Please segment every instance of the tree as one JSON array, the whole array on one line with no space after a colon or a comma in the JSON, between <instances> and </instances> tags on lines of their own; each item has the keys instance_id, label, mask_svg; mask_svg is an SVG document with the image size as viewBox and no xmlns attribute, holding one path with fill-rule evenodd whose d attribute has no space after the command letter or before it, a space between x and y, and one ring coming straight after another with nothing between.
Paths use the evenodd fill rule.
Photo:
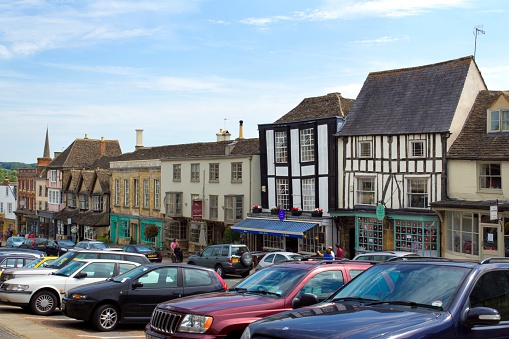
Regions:
<instances>
[{"instance_id":1,"label":"tree","mask_svg":"<svg viewBox=\"0 0 509 339\"><path fill-rule=\"evenodd\" d=\"M240 240L240 233L238 232L233 232L231 229L231 227L227 227L225 230L222 241L223 244L232 244L236 241Z\"/></svg>"},{"instance_id":2,"label":"tree","mask_svg":"<svg viewBox=\"0 0 509 339\"><path fill-rule=\"evenodd\" d=\"M146 238L153 238L157 236L159 231L158 227L155 224L145 225L144 233Z\"/></svg>"}]
</instances>

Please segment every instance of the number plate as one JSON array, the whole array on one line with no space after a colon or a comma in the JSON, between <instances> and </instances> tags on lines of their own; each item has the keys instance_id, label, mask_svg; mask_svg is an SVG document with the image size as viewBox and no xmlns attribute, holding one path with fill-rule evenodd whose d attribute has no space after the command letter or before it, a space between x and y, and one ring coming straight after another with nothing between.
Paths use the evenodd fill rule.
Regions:
<instances>
[{"instance_id":1,"label":"number plate","mask_svg":"<svg viewBox=\"0 0 509 339\"><path fill-rule=\"evenodd\" d=\"M238 263L239 262L239 258L235 257L233 257L232 260L233 263Z\"/></svg>"},{"instance_id":2,"label":"number plate","mask_svg":"<svg viewBox=\"0 0 509 339\"><path fill-rule=\"evenodd\" d=\"M148 257L156 257L156 255L154 254L149 254Z\"/></svg>"}]
</instances>

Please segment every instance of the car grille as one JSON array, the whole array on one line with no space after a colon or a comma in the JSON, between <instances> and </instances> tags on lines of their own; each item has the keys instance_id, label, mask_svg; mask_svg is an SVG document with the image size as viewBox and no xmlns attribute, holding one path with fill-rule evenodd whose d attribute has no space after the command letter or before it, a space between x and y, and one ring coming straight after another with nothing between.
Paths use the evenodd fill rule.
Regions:
<instances>
[{"instance_id":1,"label":"car grille","mask_svg":"<svg viewBox=\"0 0 509 339\"><path fill-rule=\"evenodd\" d=\"M181 315L166 311L157 309L155 309L152 315L150 323L153 329L160 331L165 333L174 334L176 330L181 317Z\"/></svg>"}]
</instances>

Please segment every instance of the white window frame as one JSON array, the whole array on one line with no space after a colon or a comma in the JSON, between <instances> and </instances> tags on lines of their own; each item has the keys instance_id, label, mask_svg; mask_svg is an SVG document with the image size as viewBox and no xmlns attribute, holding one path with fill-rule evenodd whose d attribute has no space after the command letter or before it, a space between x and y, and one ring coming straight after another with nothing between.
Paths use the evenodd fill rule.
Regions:
<instances>
[{"instance_id":1,"label":"white window frame","mask_svg":"<svg viewBox=\"0 0 509 339\"><path fill-rule=\"evenodd\" d=\"M219 163L209 163L209 182L219 182Z\"/></svg>"},{"instance_id":2,"label":"white window frame","mask_svg":"<svg viewBox=\"0 0 509 339\"><path fill-rule=\"evenodd\" d=\"M183 193L181 192L166 192L166 214L171 215L181 215L182 213L182 205Z\"/></svg>"},{"instance_id":3,"label":"white window frame","mask_svg":"<svg viewBox=\"0 0 509 339\"><path fill-rule=\"evenodd\" d=\"M79 206L80 210L88 210L89 208L89 196L84 194L80 194L79 197Z\"/></svg>"},{"instance_id":4,"label":"white window frame","mask_svg":"<svg viewBox=\"0 0 509 339\"><path fill-rule=\"evenodd\" d=\"M372 158L373 156L373 144L371 140L363 140L358 142L358 148L359 158Z\"/></svg>"},{"instance_id":5,"label":"white window frame","mask_svg":"<svg viewBox=\"0 0 509 339\"><path fill-rule=\"evenodd\" d=\"M421 158L426 157L426 144L425 140L410 140L409 142L408 153L410 158ZM420 148L417 146L421 144Z\"/></svg>"},{"instance_id":6,"label":"white window frame","mask_svg":"<svg viewBox=\"0 0 509 339\"><path fill-rule=\"evenodd\" d=\"M160 209L160 180L158 179L154 179L154 208L156 209Z\"/></svg>"},{"instance_id":7,"label":"white window frame","mask_svg":"<svg viewBox=\"0 0 509 339\"><path fill-rule=\"evenodd\" d=\"M149 208L149 181L148 179L144 179L143 182L143 207L145 208Z\"/></svg>"},{"instance_id":8,"label":"white window frame","mask_svg":"<svg viewBox=\"0 0 509 339\"><path fill-rule=\"evenodd\" d=\"M217 195L209 195L209 218L214 220L218 218L218 209L219 199L218 201L219 196Z\"/></svg>"},{"instance_id":9,"label":"white window frame","mask_svg":"<svg viewBox=\"0 0 509 339\"><path fill-rule=\"evenodd\" d=\"M488 133L509 132L509 109L505 108L503 109L498 109L488 110L487 129ZM494 118L494 116L496 113L498 117Z\"/></svg>"},{"instance_id":10,"label":"white window frame","mask_svg":"<svg viewBox=\"0 0 509 339\"><path fill-rule=\"evenodd\" d=\"M120 181L119 179L115 179L115 204L116 206L120 205Z\"/></svg>"},{"instance_id":11,"label":"white window frame","mask_svg":"<svg viewBox=\"0 0 509 339\"><path fill-rule=\"evenodd\" d=\"M133 179L134 191L134 207L139 207L139 200L140 196L139 185L139 179Z\"/></svg>"},{"instance_id":12,"label":"white window frame","mask_svg":"<svg viewBox=\"0 0 509 339\"><path fill-rule=\"evenodd\" d=\"M54 189L48 189L48 203L51 204L61 204L62 202L62 193L60 190Z\"/></svg>"},{"instance_id":13,"label":"white window frame","mask_svg":"<svg viewBox=\"0 0 509 339\"><path fill-rule=\"evenodd\" d=\"M287 135L285 131L278 131L280 132L275 132L275 162L278 163L287 163L288 159Z\"/></svg>"},{"instance_id":14,"label":"white window frame","mask_svg":"<svg viewBox=\"0 0 509 339\"><path fill-rule=\"evenodd\" d=\"M103 210L103 196L101 195L93 195L92 198L92 210L95 212L102 212Z\"/></svg>"},{"instance_id":15,"label":"white window frame","mask_svg":"<svg viewBox=\"0 0 509 339\"><path fill-rule=\"evenodd\" d=\"M315 179L313 178L310 178L306 179L302 179L301 186L302 184L302 209L305 211L310 211L314 210L316 202L315 189Z\"/></svg>"},{"instance_id":16,"label":"white window frame","mask_svg":"<svg viewBox=\"0 0 509 339\"><path fill-rule=\"evenodd\" d=\"M299 131L300 138L300 144L301 162L310 162L315 160L315 152L314 148L315 144L314 135L314 128L306 128L308 129L303 129Z\"/></svg>"},{"instance_id":17,"label":"white window frame","mask_svg":"<svg viewBox=\"0 0 509 339\"><path fill-rule=\"evenodd\" d=\"M281 208L281 209L288 210L290 202L289 201L289 180L287 179L276 179L276 200L277 206Z\"/></svg>"},{"instance_id":18,"label":"white window frame","mask_svg":"<svg viewBox=\"0 0 509 339\"><path fill-rule=\"evenodd\" d=\"M191 181L194 182L199 182L200 180L200 164L198 163L191 163Z\"/></svg>"},{"instance_id":19,"label":"white window frame","mask_svg":"<svg viewBox=\"0 0 509 339\"><path fill-rule=\"evenodd\" d=\"M478 184L479 190L496 190L498 191L502 189L502 164L496 162L490 163L479 163L478 168ZM485 172L486 167L489 167L488 172L490 173Z\"/></svg>"},{"instance_id":20,"label":"white window frame","mask_svg":"<svg viewBox=\"0 0 509 339\"><path fill-rule=\"evenodd\" d=\"M232 163L231 164L231 182L233 182L237 183L242 182L242 162L234 162Z\"/></svg>"},{"instance_id":21,"label":"white window frame","mask_svg":"<svg viewBox=\"0 0 509 339\"><path fill-rule=\"evenodd\" d=\"M376 199L375 201L376 191L376 176L360 176L356 178L356 203L360 205L376 205ZM370 182L373 190L367 190L367 186L363 185L364 182Z\"/></svg>"},{"instance_id":22,"label":"white window frame","mask_svg":"<svg viewBox=\"0 0 509 339\"><path fill-rule=\"evenodd\" d=\"M181 164L173 164L173 172L172 177L173 175L173 181L176 182L180 182L181 180Z\"/></svg>"},{"instance_id":23,"label":"white window frame","mask_svg":"<svg viewBox=\"0 0 509 339\"><path fill-rule=\"evenodd\" d=\"M129 191L129 179L124 179L124 206L129 206L129 196L130 192Z\"/></svg>"},{"instance_id":24,"label":"white window frame","mask_svg":"<svg viewBox=\"0 0 509 339\"><path fill-rule=\"evenodd\" d=\"M228 195L226 196L225 197L225 220L229 221L233 221L242 220L243 218L243 196L241 195Z\"/></svg>"},{"instance_id":25,"label":"white window frame","mask_svg":"<svg viewBox=\"0 0 509 339\"><path fill-rule=\"evenodd\" d=\"M406 207L410 208L429 209L430 195L430 181L429 177L406 177ZM414 198L418 198L422 197L425 206L421 206L414 202ZM420 189L424 188L426 192L413 191L413 189L417 187L415 185ZM421 182L425 182L424 186Z\"/></svg>"}]
</instances>

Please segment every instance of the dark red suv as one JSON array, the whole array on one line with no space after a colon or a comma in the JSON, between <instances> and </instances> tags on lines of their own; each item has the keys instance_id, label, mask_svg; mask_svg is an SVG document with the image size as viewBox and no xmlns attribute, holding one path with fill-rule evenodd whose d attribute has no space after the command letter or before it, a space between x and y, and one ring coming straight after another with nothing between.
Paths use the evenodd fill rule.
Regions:
<instances>
[{"instance_id":1,"label":"dark red suv","mask_svg":"<svg viewBox=\"0 0 509 339\"><path fill-rule=\"evenodd\" d=\"M241 281L226 292L210 293L166 302L159 304L152 314L151 321L145 328L146 338L214 338L219 337L238 338L249 324L264 317L287 310L298 308L303 304L309 305L323 300L357 275L373 265L365 262L343 260L321 261L310 261L295 261L278 263L258 271Z\"/></svg>"}]
</instances>

